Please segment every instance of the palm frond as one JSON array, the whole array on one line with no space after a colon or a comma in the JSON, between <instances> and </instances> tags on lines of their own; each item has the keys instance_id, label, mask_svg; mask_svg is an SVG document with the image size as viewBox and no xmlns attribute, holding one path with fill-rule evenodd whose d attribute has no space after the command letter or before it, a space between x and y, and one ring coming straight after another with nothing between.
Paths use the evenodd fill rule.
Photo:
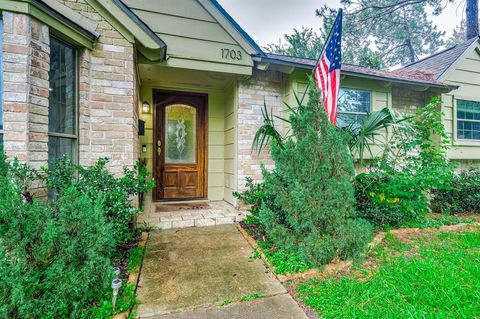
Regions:
<instances>
[{"instance_id":1,"label":"palm frond","mask_svg":"<svg viewBox=\"0 0 480 319\"><path fill-rule=\"evenodd\" d=\"M279 146L283 148L283 138L280 133L276 128L273 119L273 111L269 114L267 107L264 101L264 107L262 110L263 121L263 125L259 128L255 134L252 144L252 149L257 149L259 153L271 142L269 141L275 141Z\"/></svg>"},{"instance_id":2,"label":"palm frond","mask_svg":"<svg viewBox=\"0 0 480 319\"><path fill-rule=\"evenodd\" d=\"M401 118L390 109L384 107L384 109L370 113L365 117L361 123L353 123L346 127L344 129L348 136L349 136L348 145L352 154L358 155L360 161L362 163L366 152L372 157L373 157L371 146L378 143L378 139L375 138L387 133L388 126L394 126L403 125L405 118Z\"/></svg>"}]
</instances>

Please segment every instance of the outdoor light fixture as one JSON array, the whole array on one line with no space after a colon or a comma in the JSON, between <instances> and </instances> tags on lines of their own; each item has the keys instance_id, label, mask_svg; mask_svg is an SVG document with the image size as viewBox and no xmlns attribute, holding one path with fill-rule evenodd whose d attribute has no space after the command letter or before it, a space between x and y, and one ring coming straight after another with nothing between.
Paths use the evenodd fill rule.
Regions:
<instances>
[{"instance_id":1,"label":"outdoor light fixture","mask_svg":"<svg viewBox=\"0 0 480 319\"><path fill-rule=\"evenodd\" d=\"M121 269L120 271L120 267L115 267L114 269L115 279L118 279L120 275Z\"/></svg>"},{"instance_id":2,"label":"outdoor light fixture","mask_svg":"<svg viewBox=\"0 0 480 319\"><path fill-rule=\"evenodd\" d=\"M112 306L113 310L115 310L115 307L119 290L122 285L122 282L119 278L112 280L111 287L113 289Z\"/></svg>"},{"instance_id":3,"label":"outdoor light fixture","mask_svg":"<svg viewBox=\"0 0 480 319\"><path fill-rule=\"evenodd\" d=\"M142 112L145 113L150 113L150 106L148 102L146 101L144 101L142 105Z\"/></svg>"}]
</instances>

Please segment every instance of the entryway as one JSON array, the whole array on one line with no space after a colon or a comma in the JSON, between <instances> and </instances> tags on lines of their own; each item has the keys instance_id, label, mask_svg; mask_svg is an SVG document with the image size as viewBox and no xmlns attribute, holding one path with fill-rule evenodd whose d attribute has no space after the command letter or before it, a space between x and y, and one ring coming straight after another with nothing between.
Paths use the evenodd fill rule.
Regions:
<instances>
[{"instance_id":1,"label":"entryway","mask_svg":"<svg viewBox=\"0 0 480 319\"><path fill-rule=\"evenodd\" d=\"M175 200L198 199L207 198L207 183L206 179L207 173L207 117L208 99L206 94L169 91L154 90L154 103L155 107L154 126L154 145L155 149L154 160L154 176L157 183L154 192L155 200Z\"/></svg>"},{"instance_id":2,"label":"entryway","mask_svg":"<svg viewBox=\"0 0 480 319\"><path fill-rule=\"evenodd\" d=\"M307 319L306 315L281 284L259 259L252 258L253 250L233 224L218 226L197 228L175 229L150 233L140 278L138 294L139 304L136 314L141 318L162 319L215 319L232 318L241 319L245 318L266 319Z\"/></svg>"}]
</instances>

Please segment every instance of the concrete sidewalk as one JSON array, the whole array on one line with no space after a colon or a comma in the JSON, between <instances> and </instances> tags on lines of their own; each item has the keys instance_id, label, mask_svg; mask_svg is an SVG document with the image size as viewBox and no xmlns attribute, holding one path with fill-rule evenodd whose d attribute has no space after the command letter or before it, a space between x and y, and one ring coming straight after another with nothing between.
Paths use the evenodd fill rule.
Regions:
<instances>
[{"instance_id":1,"label":"concrete sidewalk","mask_svg":"<svg viewBox=\"0 0 480 319\"><path fill-rule=\"evenodd\" d=\"M137 310L139 318L189 319L218 318L277 318L306 319L306 315L288 294L285 289L258 259L252 259L253 250L233 225L197 228L175 229L151 233L148 243L138 291L140 304ZM251 294L258 294L266 297L246 302L238 302L242 297ZM233 300L233 303L223 307L219 306L223 302Z\"/></svg>"}]
</instances>

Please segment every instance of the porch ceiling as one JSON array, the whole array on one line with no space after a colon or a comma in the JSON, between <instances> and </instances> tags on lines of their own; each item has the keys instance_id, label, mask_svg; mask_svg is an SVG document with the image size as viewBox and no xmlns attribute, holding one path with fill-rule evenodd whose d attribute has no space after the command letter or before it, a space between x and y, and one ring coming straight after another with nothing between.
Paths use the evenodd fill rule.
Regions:
<instances>
[{"instance_id":1,"label":"porch ceiling","mask_svg":"<svg viewBox=\"0 0 480 319\"><path fill-rule=\"evenodd\" d=\"M152 64L139 64L139 74L142 85L146 85L162 87L177 88L198 88L202 90L224 90L233 84L235 80L244 78L246 77L232 74L225 73L204 71L165 67Z\"/></svg>"}]
</instances>

